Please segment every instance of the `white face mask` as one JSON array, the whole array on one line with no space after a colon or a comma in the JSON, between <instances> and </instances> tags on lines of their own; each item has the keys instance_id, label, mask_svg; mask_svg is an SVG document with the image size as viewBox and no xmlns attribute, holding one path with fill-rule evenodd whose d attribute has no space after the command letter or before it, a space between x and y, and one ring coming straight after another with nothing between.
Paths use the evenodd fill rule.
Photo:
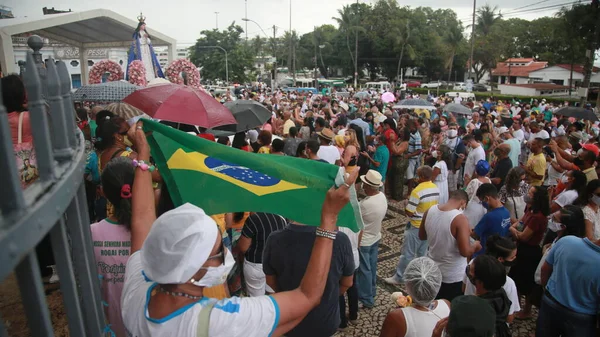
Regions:
<instances>
[{"instance_id":1,"label":"white face mask","mask_svg":"<svg viewBox=\"0 0 600 337\"><path fill-rule=\"evenodd\" d=\"M201 269L206 270L206 274L199 280L192 279L190 282L197 286L207 287L211 287L223 284L227 279L229 273L233 267L235 263L232 253L226 248L224 248L225 259L224 264L217 267L202 267Z\"/></svg>"},{"instance_id":2,"label":"white face mask","mask_svg":"<svg viewBox=\"0 0 600 337\"><path fill-rule=\"evenodd\" d=\"M549 222L548 220L548 229L554 232L556 232L560 231L564 229L564 227L561 223L556 221L552 219L551 218Z\"/></svg>"},{"instance_id":3,"label":"white face mask","mask_svg":"<svg viewBox=\"0 0 600 337\"><path fill-rule=\"evenodd\" d=\"M444 121L440 121L439 124L440 127L444 127L446 124L446 122Z\"/></svg>"},{"instance_id":4,"label":"white face mask","mask_svg":"<svg viewBox=\"0 0 600 337\"><path fill-rule=\"evenodd\" d=\"M591 201L597 205L598 206L600 206L600 197L596 195L594 195L593 197L592 195Z\"/></svg>"},{"instance_id":5,"label":"white face mask","mask_svg":"<svg viewBox=\"0 0 600 337\"><path fill-rule=\"evenodd\" d=\"M449 138L453 138L457 137L458 133L458 131L454 129L451 129L447 131L447 134Z\"/></svg>"},{"instance_id":6,"label":"white face mask","mask_svg":"<svg viewBox=\"0 0 600 337\"><path fill-rule=\"evenodd\" d=\"M437 151L433 151L431 154L433 158L437 158L438 156L438 152Z\"/></svg>"},{"instance_id":7,"label":"white face mask","mask_svg":"<svg viewBox=\"0 0 600 337\"><path fill-rule=\"evenodd\" d=\"M568 177L567 175L563 175L561 178L562 183L565 184L568 182Z\"/></svg>"}]
</instances>

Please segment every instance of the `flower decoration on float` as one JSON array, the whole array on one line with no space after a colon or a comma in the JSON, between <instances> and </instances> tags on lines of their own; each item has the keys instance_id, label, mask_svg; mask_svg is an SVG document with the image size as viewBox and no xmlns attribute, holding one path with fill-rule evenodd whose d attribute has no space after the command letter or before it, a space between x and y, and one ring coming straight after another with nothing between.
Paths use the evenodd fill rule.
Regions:
<instances>
[{"instance_id":1,"label":"flower decoration on float","mask_svg":"<svg viewBox=\"0 0 600 337\"><path fill-rule=\"evenodd\" d=\"M193 63L186 59L177 59L172 62L167 66L165 74L168 80L173 83L178 84L184 84L191 87L199 89L201 88L200 79L200 74L197 68Z\"/></svg>"},{"instance_id":2,"label":"flower decoration on float","mask_svg":"<svg viewBox=\"0 0 600 337\"><path fill-rule=\"evenodd\" d=\"M144 64L141 60L135 60L129 64L128 73L129 82L135 85L140 86L147 86L146 71Z\"/></svg>"},{"instance_id":3,"label":"flower decoration on float","mask_svg":"<svg viewBox=\"0 0 600 337\"><path fill-rule=\"evenodd\" d=\"M89 84L97 84L102 83L102 78L104 74L108 73L107 81L110 82L122 80L124 77L124 73L121 66L117 63L113 61L109 60L101 60L93 65L89 73Z\"/></svg>"}]
</instances>

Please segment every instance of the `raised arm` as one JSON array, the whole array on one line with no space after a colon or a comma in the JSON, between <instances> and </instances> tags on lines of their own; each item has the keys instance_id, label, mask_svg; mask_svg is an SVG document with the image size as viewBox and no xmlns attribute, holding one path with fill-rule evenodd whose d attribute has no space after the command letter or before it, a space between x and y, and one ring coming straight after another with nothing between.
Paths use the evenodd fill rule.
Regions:
<instances>
[{"instance_id":1,"label":"raised arm","mask_svg":"<svg viewBox=\"0 0 600 337\"><path fill-rule=\"evenodd\" d=\"M328 238L317 236L315 240L310 259L305 273L298 289L290 291L277 293L272 295L280 309L280 315L279 324L274 333L274 336L280 336L288 331L298 324L308 313L311 310L319 304L322 297L331 263L333 244L333 240ZM338 188L332 188L328 191L322 208L321 223L320 230L335 232L337 224L337 217L342 208L349 202L349 189L356 180L358 174L358 170L354 170L346 179L346 183Z\"/></svg>"},{"instance_id":2,"label":"raised arm","mask_svg":"<svg viewBox=\"0 0 600 337\"><path fill-rule=\"evenodd\" d=\"M152 172L136 167L134 181L132 191L132 212L131 235L131 254L140 250L156 218L155 200L152 182ZM148 163L150 156L150 149L140 121L133 125L128 132L129 139L132 139L138 150L137 160Z\"/></svg>"}]
</instances>

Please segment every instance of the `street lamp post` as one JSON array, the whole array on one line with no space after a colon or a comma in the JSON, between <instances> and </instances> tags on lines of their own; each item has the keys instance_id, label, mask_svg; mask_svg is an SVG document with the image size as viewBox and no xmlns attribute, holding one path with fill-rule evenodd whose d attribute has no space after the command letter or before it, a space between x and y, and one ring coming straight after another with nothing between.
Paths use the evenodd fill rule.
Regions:
<instances>
[{"instance_id":1,"label":"street lamp post","mask_svg":"<svg viewBox=\"0 0 600 337\"><path fill-rule=\"evenodd\" d=\"M224 52L225 56L226 77L227 86L229 84L228 69L228 55L227 51L223 48L219 46L198 46L195 48L212 49L219 49Z\"/></svg>"},{"instance_id":2,"label":"street lamp post","mask_svg":"<svg viewBox=\"0 0 600 337\"><path fill-rule=\"evenodd\" d=\"M255 21L246 17L241 19L247 23L248 22L252 22L257 25L263 34L264 34L268 41L269 36L268 35L263 29L258 22ZM274 76L271 85L273 87L275 86L277 66L277 60L276 55L272 55L275 59L274 66L275 70L274 71ZM273 26L274 32L273 39L275 39L275 26Z\"/></svg>"},{"instance_id":3,"label":"street lamp post","mask_svg":"<svg viewBox=\"0 0 600 337\"><path fill-rule=\"evenodd\" d=\"M218 16L220 12L214 12L216 16L216 28L218 31Z\"/></svg>"}]
</instances>

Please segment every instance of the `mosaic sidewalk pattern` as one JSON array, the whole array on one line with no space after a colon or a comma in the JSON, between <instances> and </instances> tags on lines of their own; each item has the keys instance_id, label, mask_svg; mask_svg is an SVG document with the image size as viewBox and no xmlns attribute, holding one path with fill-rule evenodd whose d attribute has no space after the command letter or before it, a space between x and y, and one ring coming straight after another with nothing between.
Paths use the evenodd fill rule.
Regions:
<instances>
[{"instance_id":1,"label":"mosaic sidewalk pattern","mask_svg":"<svg viewBox=\"0 0 600 337\"><path fill-rule=\"evenodd\" d=\"M362 337L379 336L382 325L389 311L398 307L392 301L390 297L392 292L401 290L406 291L402 286L396 287L384 283L383 279L393 275L400 255L400 250L403 238L404 229L408 220L403 211L403 203L390 202L387 214L382 227L382 240L379 247L378 266L377 295L375 301L375 306L371 309L360 309L358 321L356 325L349 325L345 331L336 333L334 336L339 337ZM513 337L529 337L535 335L535 318L537 318L537 311L534 306L534 319L530 320L514 320L512 327Z\"/></svg>"}]
</instances>

